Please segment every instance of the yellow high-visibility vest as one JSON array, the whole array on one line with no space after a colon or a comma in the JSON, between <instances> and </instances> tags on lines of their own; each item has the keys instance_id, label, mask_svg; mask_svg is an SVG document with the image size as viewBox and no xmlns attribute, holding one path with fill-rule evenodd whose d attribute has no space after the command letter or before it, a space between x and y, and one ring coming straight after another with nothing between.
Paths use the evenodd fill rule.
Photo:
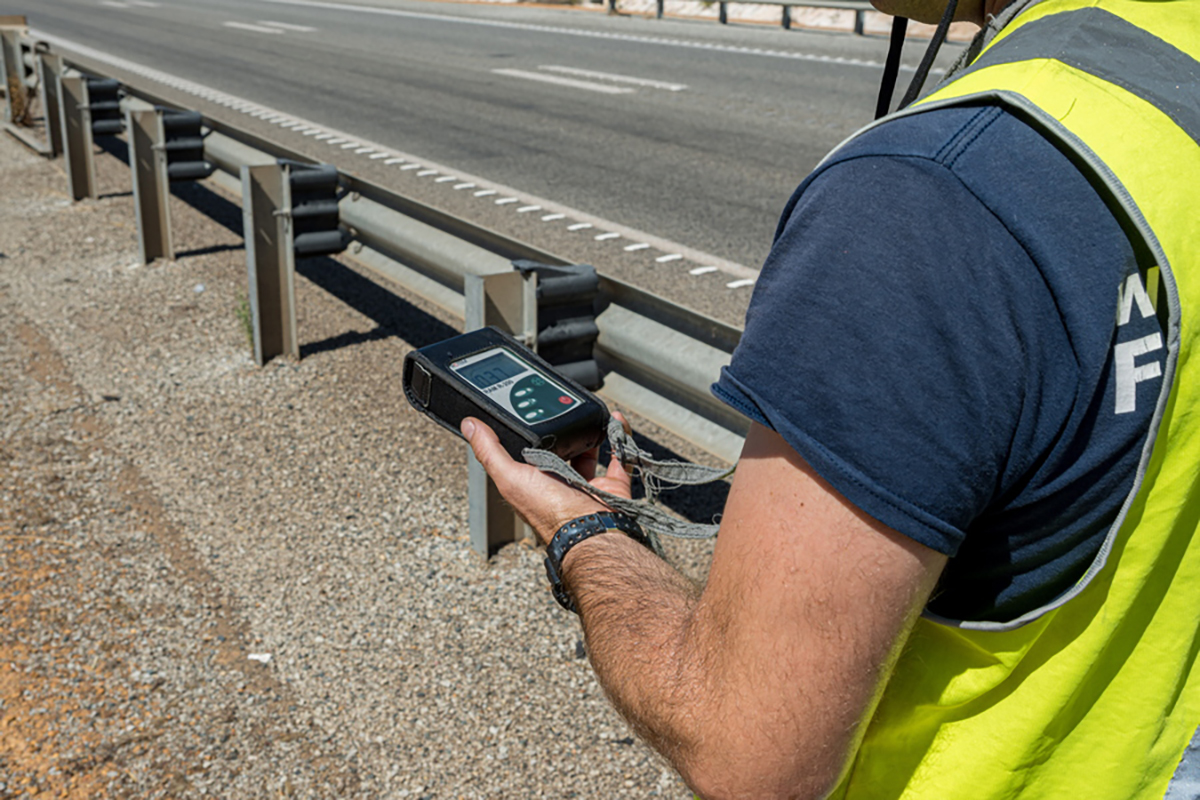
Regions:
<instances>
[{"instance_id":1,"label":"yellow high-visibility vest","mask_svg":"<svg viewBox=\"0 0 1200 800\"><path fill-rule=\"evenodd\" d=\"M1110 199L1135 248L1153 262L1143 276L1149 284L1159 279L1165 309L1163 381L1137 480L1093 565L1073 589L1049 605L1015 620L973 623L920 619L865 733L864 742L835 796L847 800L905 798L942 800L1191 798L1200 796L1200 536L1200 362L1196 361L1200 321L1200 0L1045 0L1020 14L958 78L903 114L955 105L989 103L1014 112L1060 146Z\"/></svg>"}]
</instances>

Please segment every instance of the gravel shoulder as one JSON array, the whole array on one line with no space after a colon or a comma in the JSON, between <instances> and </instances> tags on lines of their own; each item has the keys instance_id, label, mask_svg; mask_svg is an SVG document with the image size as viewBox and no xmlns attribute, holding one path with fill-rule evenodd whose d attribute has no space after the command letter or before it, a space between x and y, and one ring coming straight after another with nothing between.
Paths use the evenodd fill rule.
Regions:
<instances>
[{"instance_id":1,"label":"gravel shoulder","mask_svg":"<svg viewBox=\"0 0 1200 800\"><path fill-rule=\"evenodd\" d=\"M587 663L578 623L553 603L534 547L512 544L485 565L467 544L465 448L406 407L398 386L404 352L454 332L455 322L413 300L399 300L332 259L306 265L296 283L303 359L254 366L240 316L246 289L239 209L197 188L179 194L211 204L206 216L176 195L171 201L178 260L139 266L128 168L111 154L98 154L99 200L70 203L61 161L46 161L0 134L0 697L0 797L88 797L691 798L676 775L632 734L604 699ZM710 545L673 546L670 557L696 578L703 575Z\"/></svg>"}]
</instances>

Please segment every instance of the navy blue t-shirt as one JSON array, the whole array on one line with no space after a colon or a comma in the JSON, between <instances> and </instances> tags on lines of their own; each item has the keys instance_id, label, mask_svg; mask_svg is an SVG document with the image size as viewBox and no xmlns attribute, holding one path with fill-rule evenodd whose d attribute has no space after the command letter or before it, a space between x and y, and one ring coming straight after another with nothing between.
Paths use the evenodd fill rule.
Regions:
<instances>
[{"instance_id":1,"label":"navy blue t-shirt","mask_svg":"<svg viewBox=\"0 0 1200 800\"><path fill-rule=\"evenodd\" d=\"M1132 487L1161 385L1165 354L1154 266L1139 258L1101 195L1057 147L1013 115L994 106L927 111L878 126L844 146L801 185L783 214L773 248L757 282L741 342L713 391L723 401L779 433L827 481L866 514L951 558L929 608L941 617L1006 622L1054 600L1084 575Z\"/></svg>"}]
</instances>

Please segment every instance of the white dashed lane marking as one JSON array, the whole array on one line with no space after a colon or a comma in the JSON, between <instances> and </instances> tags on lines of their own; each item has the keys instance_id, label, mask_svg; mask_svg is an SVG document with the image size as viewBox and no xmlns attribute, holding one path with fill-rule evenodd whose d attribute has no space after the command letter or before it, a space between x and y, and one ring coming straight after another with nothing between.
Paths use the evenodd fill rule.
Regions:
<instances>
[{"instance_id":1,"label":"white dashed lane marking","mask_svg":"<svg viewBox=\"0 0 1200 800\"><path fill-rule=\"evenodd\" d=\"M626 84L675 92L687 89L686 85L655 80L562 66L554 65L543 65L538 68L541 70L580 77Z\"/></svg>"},{"instance_id":2,"label":"white dashed lane marking","mask_svg":"<svg viewBox=\"0 0 1200 800\"><path fill-rule=\"evenodd\" d=\"M282 30L305 33L316 32L317 28L306 26L274 21L267 21L259 20L258 24L265 26L277 28ZM126 0L131 2L134 0Z\"/></svg>"},{"instance_id":3,"label":"white dashed lane marking","mask_svg":"<svg viewBox=\"0 0 1200 800\"><path fill-rule=\"evenodd\" d=\"M232 21L227 21L222 24L225 27L254 32L279 35L285 33L281 29Z\"/></svg>"},{"instance_id":4,"label":"white dashed lane marking","mask_svg":"<svg viewBox=\"0 0 1200 800\"><path fill-rule=\"evenodd\" d=\"M625 94L634 93L634 89L582 81L574 79L515 69L494 69L490 71L494 74L536 81L605 94Z\"/></svg>"}]
</instances>

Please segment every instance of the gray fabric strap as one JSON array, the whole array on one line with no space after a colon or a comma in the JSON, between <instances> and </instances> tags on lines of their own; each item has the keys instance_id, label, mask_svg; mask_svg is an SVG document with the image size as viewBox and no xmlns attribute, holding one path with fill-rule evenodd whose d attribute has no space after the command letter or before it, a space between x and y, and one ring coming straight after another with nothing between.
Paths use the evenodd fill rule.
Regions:
<instances>
[{"instance_id":1,"label":"gray fabric strap","mask_svg":"<svg viewBox=\"0 0 1200 800\"><path fill-rule=\"evenodd\" d=\"M713 468L682 461L658 461L638 447L619 421L611 418L607 433L614 456L633 474L641 477L646 490L645 500L623 498L603 491L590 484L568 463L550 451L526 448L522 453L526 462L544 472L556 475L570 485L590 495L614 509L634 517L647 533L656 552L660 552L659 536L689 539L711 538L717 534L719 525L687 522L670 514L656 503L657 496L662 490L684 485L700 485L724 479L733 474L735 468Z\"/></svg>"}]
</instances>

